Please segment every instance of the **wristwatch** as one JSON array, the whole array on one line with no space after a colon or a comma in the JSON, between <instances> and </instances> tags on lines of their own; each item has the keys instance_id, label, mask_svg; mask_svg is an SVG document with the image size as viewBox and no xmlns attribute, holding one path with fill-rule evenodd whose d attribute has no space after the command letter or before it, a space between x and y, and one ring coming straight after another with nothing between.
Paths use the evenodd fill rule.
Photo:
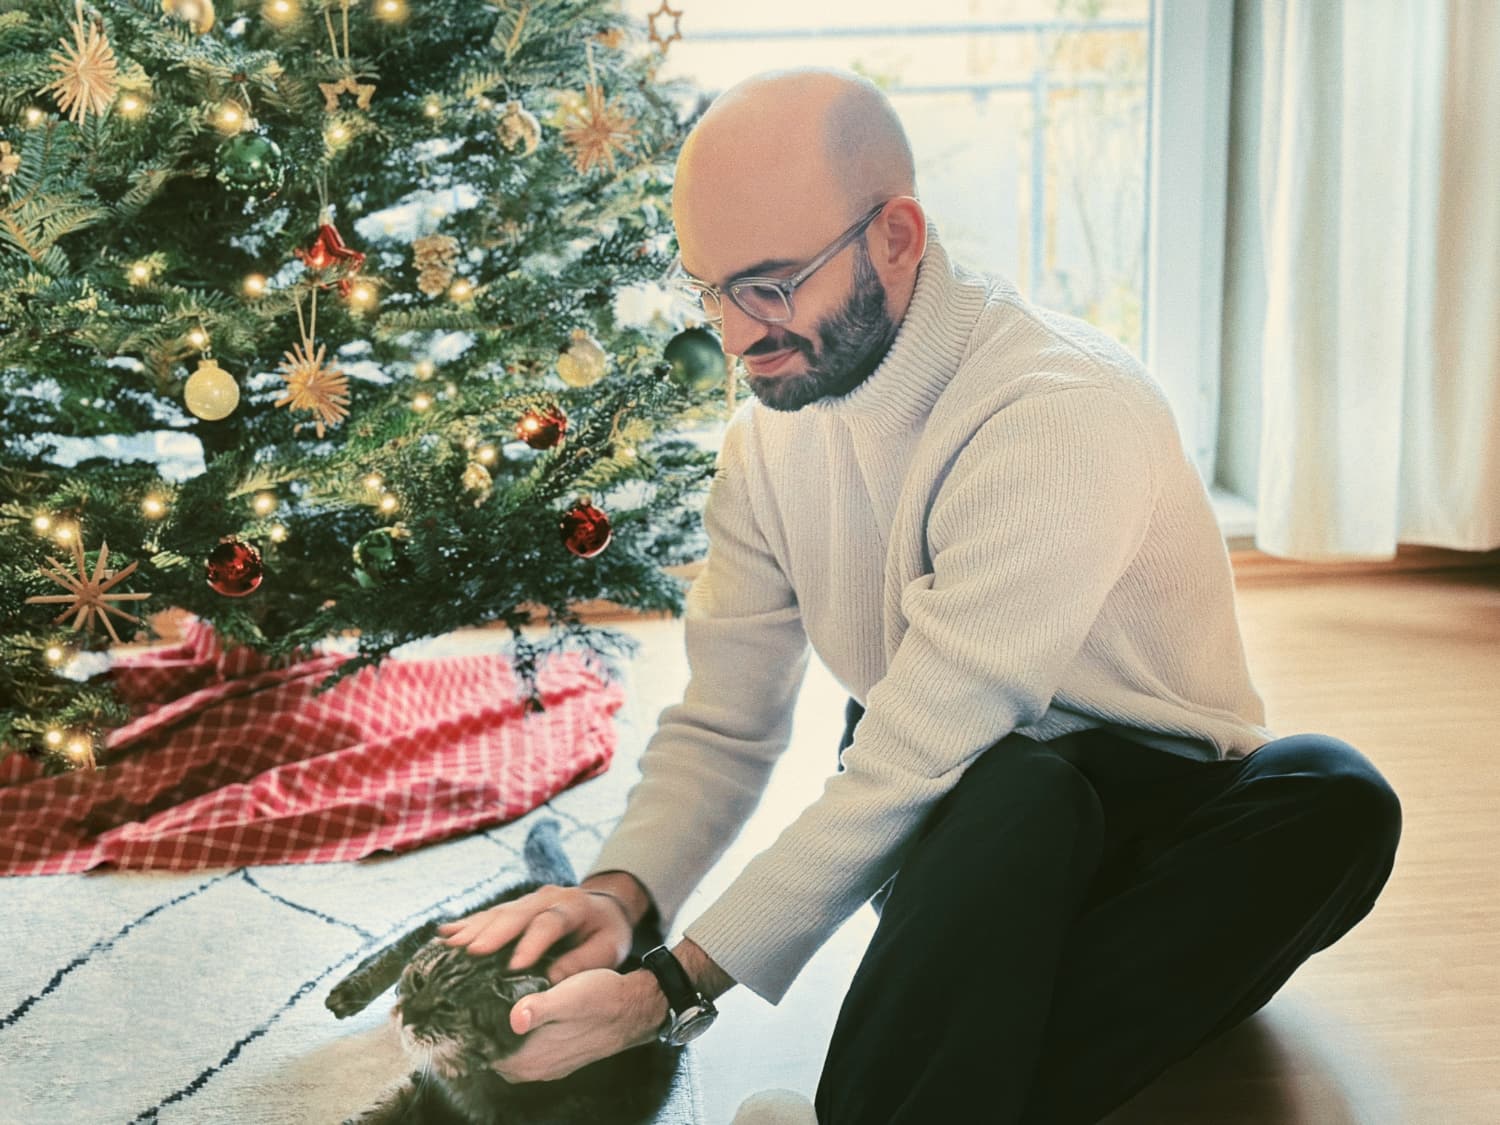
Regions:
<instances>
[{"instance_id":1,"label":"wristwatch","mask_svg":"<svg viewBox=\"0 0 1500 1125\"><path fill-rule=\"evenodd\" d=\"M664 944L645 953L641 964L655 975L669 1003L669 1016L656 1036L661 1042L680 1047L700 1035L713 1023L718 1013L713 1003L696 988L681 964Z\"/></svg>"}]
</instances>

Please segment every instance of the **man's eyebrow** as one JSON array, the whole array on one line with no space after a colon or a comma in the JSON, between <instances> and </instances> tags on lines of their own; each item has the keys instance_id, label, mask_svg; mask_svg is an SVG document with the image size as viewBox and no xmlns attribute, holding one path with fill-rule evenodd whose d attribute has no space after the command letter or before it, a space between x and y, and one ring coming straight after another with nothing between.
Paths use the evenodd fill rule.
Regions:
<instances>
[{"instance_id":1,"label":"man's eyebrow","mask_svg":"<svg viewBox=\"0 0 1500 1125\"><path fill-rule=\"evenodd\" d=\"M800 264L800 260L794 259L775 258L762 260L732 274L727 278L726 282L745 277L754 276L762 276L771 271L783 269ZM688 271L684 265L684 271L696 280L704 281Z\"/></svg>"}]
</instances>

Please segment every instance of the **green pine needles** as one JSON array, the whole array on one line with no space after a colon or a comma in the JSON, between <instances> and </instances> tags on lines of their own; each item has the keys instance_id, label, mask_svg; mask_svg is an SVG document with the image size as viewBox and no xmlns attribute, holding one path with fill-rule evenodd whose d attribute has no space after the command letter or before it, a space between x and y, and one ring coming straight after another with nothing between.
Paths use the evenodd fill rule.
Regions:
<instances>
[{"instance_id":1,"label":"green pine needles","mask_svg":"<svg viewBox=\"0 0 1500 1125\"><path fill-rule=\"evenodd\" d=\"M695 437L731 409L722 393L673 376L661 352L687 321L653 289L675 252L668 212L672 163L703 102L681 84L660 81L645 32L607 0L98 0L81 5L85 30L103 34L74 72L86 110L77 124L59 109L62 43L77 37L77 0L0 0L0 756L25 750L54 770L72 768L80 738L101 754L104 730L127 717L89 653L112 643L104 628L54 621L69 606L26 600L65 593L46 559L76 576L75 537L90 577L107 541L110 571L139 564L113 592L153 595L113 606L143 618L138 626L111 615L123 639L151 640L150 615L176 607L210 621L226 640L284 657L331 636L359 637L344 675L409 642L492 621L510 627L515 663L527 687L543 652L570 645L602 656L628 650L625 639L577 617L578 604L600 598L646 611L681 612L684 584L663 570L701 554L700 512L714 457ZM242 597L208 581L208 555L230 537L260 554L261 582ZM612 535L604 551L585 558L563 541L562 516L584 499L607 514ZM521 418L564 414L566 434L550 449L519 440ZM631 317L619 297L634 286L648 315ZM604 366L558 360L570 347L591 358L603 347Z\"/></svg>"}]
</instances>

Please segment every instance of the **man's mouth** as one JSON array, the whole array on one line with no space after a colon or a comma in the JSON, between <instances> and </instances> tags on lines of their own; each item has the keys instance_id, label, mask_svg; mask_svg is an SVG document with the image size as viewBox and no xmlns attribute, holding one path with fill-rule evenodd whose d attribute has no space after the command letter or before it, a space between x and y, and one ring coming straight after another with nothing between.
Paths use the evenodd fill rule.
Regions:
<instances>
[{"instance_id":1,"label":"man's mouth","mask_svg":"<svg viewBox=\"0 0 1500 1125\"><path fill-rule=\"evenodd\" d=\"M775 375L792 359L798 354L795 348L781 351L754 357L742 356L742 362L751 375L758 376Z\"/></svg>"}]
</instances>

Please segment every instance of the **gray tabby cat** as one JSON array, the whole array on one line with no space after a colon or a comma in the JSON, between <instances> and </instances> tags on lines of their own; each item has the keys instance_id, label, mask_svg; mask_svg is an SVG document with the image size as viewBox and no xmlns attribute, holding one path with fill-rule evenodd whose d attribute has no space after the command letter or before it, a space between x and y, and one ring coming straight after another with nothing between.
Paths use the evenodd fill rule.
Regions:
<instances>
[{"instance_id":1,"label":"gray tabby cat","mask_svg":"<svg viewBox=\"0 0 1500 1125\"><path fill-rule=\"evenodd\" d=\"M556 955L551 951L526 969L514 973L505 968L516 944L514 940L492 954L477 957L435 938L436 927L449 918L434 918L364 961L331 991L325 1005L341 1019L361 1010L399 978L397 1001L393 1011L403 1047L418 1068L376 1105L344 1125L606 1125L645 1125L653 1120L670 1093L683 1049L654 1041L594 1062L558 1080L512 1084L491 1067L518 1049L522 1039L510 1029L510 1008L523 997L550 987L546 974ZM576 877L559 841L557 820L545 820L532 827L523 850L530 878L455 915L453 920L529 893L543 885L576 885ZM654 910L636 928L632 952L617 972L637 969L640 956L663 940Z\"/></svg>"}]
</instances>

